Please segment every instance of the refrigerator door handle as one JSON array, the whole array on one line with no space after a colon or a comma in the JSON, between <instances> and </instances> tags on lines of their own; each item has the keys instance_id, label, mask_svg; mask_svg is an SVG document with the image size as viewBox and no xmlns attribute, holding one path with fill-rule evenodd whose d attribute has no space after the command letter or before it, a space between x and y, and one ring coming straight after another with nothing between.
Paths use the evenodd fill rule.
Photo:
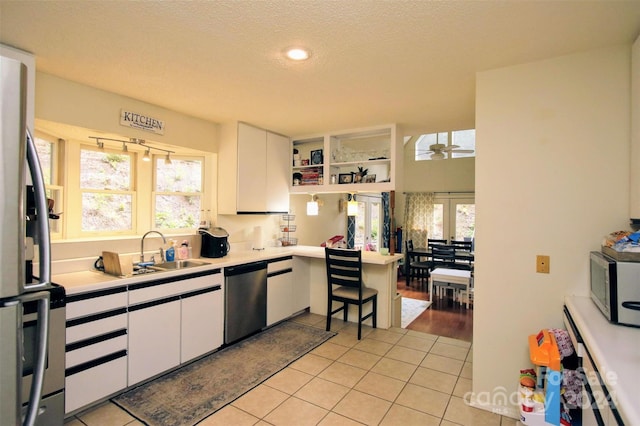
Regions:
<instances>
[{"instance_id":1,"label":"refrigerator door handle","mask_svg":"<svg viewBox=\"0 0 640 426\"><path fill-rule=\"evenodd\" d=\"M25 283L25 290L31 290L48 285L51 281L51 271L50 240L48 217L48 209L45 185L42 170L39 163L35 143L28 128L27 130L27 159L34 188L35 205L36 209L39 242L38 246L39 254L39 283L33 284Z\"/></svg>"},{"instance_id":2,"label":"refrigerator door handle","mask_svg":"<svg viewBox=\"0 0 640 426\"><path fill-rule=\"evenodd\" d=\"M17 298L23 303L33 301L37 301L38 305L38 316L36 332L37 340L36 356L34 363L33 379L30 391L29 402L23 426L31 426L35 425L36 420L41 402L48 347L50 310L50 294L47 290L42 292L28 293Z\"/></svg>"}]
</instances>

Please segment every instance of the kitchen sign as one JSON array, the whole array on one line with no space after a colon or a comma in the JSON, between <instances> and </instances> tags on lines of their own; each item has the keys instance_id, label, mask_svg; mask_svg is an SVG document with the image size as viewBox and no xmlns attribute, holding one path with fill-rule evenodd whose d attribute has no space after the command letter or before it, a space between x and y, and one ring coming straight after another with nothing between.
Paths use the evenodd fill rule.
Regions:
<instances>
[{"instance_id":1,"label":"kitchen sign","mask_svg":"<svg viewBox=\"0 0 640 426\"><path fill-rule=\"evenodd\" d=\"M137 113L124 110L121 109L120 124L124 126L133 128L152 132L163 136L165 127L165 122L148 116Z\"/></svg>"}]
</instances>

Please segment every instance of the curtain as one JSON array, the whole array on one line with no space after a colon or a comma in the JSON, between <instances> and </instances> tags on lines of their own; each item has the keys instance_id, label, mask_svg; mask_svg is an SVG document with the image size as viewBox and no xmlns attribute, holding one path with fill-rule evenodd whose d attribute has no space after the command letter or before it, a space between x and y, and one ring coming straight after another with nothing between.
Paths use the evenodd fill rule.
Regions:
<instances>
[{"instance_id":1,"label":"curtain","mask_svg":"<svg viewBox=\"0 0 640 426\"><path fill-rule=\"evenodd\" d=\"M383 218L382 223L382 238L380 242L378 250L382 247L385 247L391 249L390 243L391 231L390 203L390 193L386 192L382 192L382 214Z\"/></svg>"},{"instance_id":2,"label":"curtain","mask_svg":"<svg viewBox=\"0 0 640 426\"><path fill-rule=\"evenodd\" d=\"M427 241L429 229L433 228L434 193L431 192L427 193L407 193L405 203L403 237L404 241L413 240L414 247L427 247Z\"/></svg>"}]
</instances>

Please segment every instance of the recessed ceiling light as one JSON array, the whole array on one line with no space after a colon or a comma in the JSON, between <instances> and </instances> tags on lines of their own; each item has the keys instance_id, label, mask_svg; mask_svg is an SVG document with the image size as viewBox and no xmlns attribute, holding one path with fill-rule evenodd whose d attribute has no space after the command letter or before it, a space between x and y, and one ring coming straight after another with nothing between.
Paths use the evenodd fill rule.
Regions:
<instances>
[{"instance_id":1,"label":"recessed ceiling light","mask_svg":"<svg viewBox=\"0 0 640 426\"><path fill-rule=\"evenodd\" d=\"M287 49L286 55L289 59L297 61L302 61L308 59L310 55L308 51L304 49L300 48L293 48L288 50Z\"/></svg>"}]
</instances>

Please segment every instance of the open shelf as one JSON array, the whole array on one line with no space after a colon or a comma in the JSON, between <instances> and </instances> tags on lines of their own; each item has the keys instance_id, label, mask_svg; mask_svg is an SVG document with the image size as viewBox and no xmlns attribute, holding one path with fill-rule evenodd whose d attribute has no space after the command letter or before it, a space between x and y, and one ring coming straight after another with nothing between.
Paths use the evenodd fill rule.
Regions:
<instances>
[{"instance_id":1,"label":"open shelf","mask_svg":"<svg viewBox=\"0 0 640 426\"><path fill-rule=\"evenodd\" d=\"M332 132L326 134L295 138L292 142L292 160L290 188L291 193L326 192L378 192L395 190L398 159L395 152L401 152L402 143L395 124L360 129ZM368 170L360 183L359 170ZM298 156L293 156L295 150Z\"/></svg>"}]
</instances>

